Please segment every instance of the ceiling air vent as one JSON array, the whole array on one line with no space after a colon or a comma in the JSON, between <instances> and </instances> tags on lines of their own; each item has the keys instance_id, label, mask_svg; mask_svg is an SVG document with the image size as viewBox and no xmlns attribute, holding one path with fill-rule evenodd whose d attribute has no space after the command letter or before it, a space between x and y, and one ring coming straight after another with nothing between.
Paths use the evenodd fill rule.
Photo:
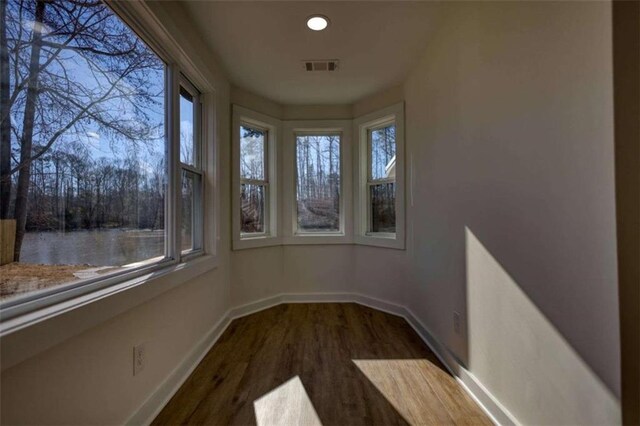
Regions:
<instances>
[{"instance_id":1,"label":"ceiling air vent","mask_svg":"<svg viewBox=\"0 0 640 426\"><path fill-rule=\"evenodd\" d=\"M330 72L338 70L338 60L306 60L302 62L305 70L311 72Z\"/></svg>"}]
</instances>

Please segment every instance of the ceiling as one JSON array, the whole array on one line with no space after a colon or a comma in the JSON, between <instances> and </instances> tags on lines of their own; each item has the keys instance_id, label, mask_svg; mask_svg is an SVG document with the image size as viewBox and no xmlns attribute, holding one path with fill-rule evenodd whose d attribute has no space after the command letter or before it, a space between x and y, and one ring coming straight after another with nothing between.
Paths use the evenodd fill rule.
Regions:
<instances>
[{"instance_id":1,"label":"ceiling","mask_svg":"<svg viewBox=\"0 0 640 426\"><path fill-rule=\"evenodd\" d=\"M422 54L427 42L436 6L433 2L374 1L369 2L325 1L190 1L182 3L208 46L217 54L234 85L282 104L349 104L379 91L402 83L411 68ZM306 72L301 61L308 59L339 59L339 69L335 72ZM331 24L324 32L314 32L306 28L306 18L313 14L321 14L329 17Z\"/></svg>"}]
</instances>

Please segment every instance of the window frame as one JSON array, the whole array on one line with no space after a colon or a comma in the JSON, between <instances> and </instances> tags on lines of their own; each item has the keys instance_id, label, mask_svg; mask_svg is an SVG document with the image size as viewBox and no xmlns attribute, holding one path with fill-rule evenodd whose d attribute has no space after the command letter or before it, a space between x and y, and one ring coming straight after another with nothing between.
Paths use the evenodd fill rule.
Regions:
<instances>
[{"instance_id":1,"label":"window frame","mask_svg":"<svg viewBox=\"0 0 640 426\"><path fill-rule=\"evenodd\" d=\"M278 149L281 126L281 121L269 116L261 114L238 105L233 105L232 134L233 141L232 148L232 157L233 173L231 194L232 198L232 225L233 231L232 246L233 250L276 245L282 244L279 232L279 195L278 178L279 173ZM265 139L264 180L245 179L241 177L240 156L240 126L250 127L266 132ZM241 233L240 208L241 186L243 183L263 186L265 190L264 232L256 233Z\"/></svg>"},{"instance_id":2,"label":"window frame","mask_svg":"<svg viewBox=\"0 0 640 426\"><path fill-rule=\"evenodd\" d=\"M283 182L284 226L283 243L291 245L302 244L348 244L353 243L352 225L352 202L351 153L352 149L351 142L352 120L325 120L297 121L285 121L283 125L285 138L284 147L283 176L285 177ZM340 134L340 227L339 231L324 232L320 231L298 232L296 183L297 179L297 135L335 135Z\"/></svg>"},{"instance_id":3,"label":"window frame","mask_svg":"<svg viewBox=\"0 0 640 426\"><path fill-rule=\"evenodd\" d=\"M181 284L191 273L191 269L202 273L217 267L219 206L218 175L218 137L215 123L217 119L216 101L213 74L203 74L199 67L191 60L166 28L159 23L147 5L136 2L114 2L106 0L105 4L165 65L165 126L167 173L167 183L165 199L165 252L163 256L137 262L129 269L101 277L69 283L33 292L0 303L0 336L82 306L95 300L103 299L122 290L140 286L156 280L161 280L168 274L177 274L170 287ZM201 141L200 147L202 182L202 249L182 254L180 248L180 205L179 100L181 79L183 75L203 89L199 94L201 100L199 129ZM151 298L157 291L145 291Z\"/></svg>"},{"instance_id":4,"label":"window frame","mask_svg":"<svg viewBox=\"0 0 640 426\"><path fill-rule=\"evenodd\" d=\"M202 135L203 131L202 120L202 101L200 92L187 78L182 72L180 74L177 106L180 107L180 98L182 88L192 96L193 112L193 164L183 163L179 153L177 160L180 168L179 175L180 183L178 189L181 195L182 185L183 173L186 172L199 177L200 182L194 190L194 197L192 209L192 248L182 250L182 234L181 230L182 224L182 196L178 197L178 202L180 206L177 211L179 218L178 222L180 229L178 233L179 240L177 243L176 251L180 253L180 259L183 260L199 256L204 253L204 200L205 172L203 166L203 150ZM180 148L180 138L178 137L178 147Z\"/></svg>"},{"instance_id":5,"label":"window frame","mask_svg":"<svg viewBox=\"0 0 640 426\"><path fill-rule=\"evenodd\" d=\"M386 178L374 179L373 177L372 162L373 132L379 130L386 128L392 125L397 127L396 124L395 119L391 118L376 125L367 128L366 154L367 170L367 179L365 192L366 200L366 214L365 235L368 236L380 238L390 238L395 239L396 233L384 232L377 232L371 231L372 225L372 214L370 206L371 202L371 188L374 186L392 183L397 186L396 177L392 178ZM394 155L394 160L397 166L397 157ZM394 210L398 209L394 204Z\"/></svg>"},{"instance_id":6,"label":"window frame","mask_svg":"<svg viewBox=\"0 0 640 426\"><path fill-rule=\"evenodd\" d=\"M405 163L404 140L404 103L402 102L354 119L354 132L358 138L354 152L354 174L355 178L354 193L355 204L354 209L354 239L357 244L404 250L405 246ZM373 179L371 171L371 137L372 131L386 127L393 123L396 128L396 157L395 161L396 175L394 179ZM371 214L369 202L371 185L395 182L395 203L396 233L370 232Z\"/></svg>"},{"instance_id":7,"label":"window frame","mask_svg":"<svg viewBox=\"0 0 640 426\"><path fill-rule=\"evenodd\" d=\"M250 123L246 120L240 119L239 128L249 128L260 131L264 134L263 151L263 179L253 179L243 178L240 171L240 188L243 185L249 185L258 186L263 188L264 205L263 218L263 232L242 232L242 223L240 229L240 239L250 239L270 236L272 227L270 221L271 216L270 212L271 202L270 197L271 191L270 189L271 181L270 177L271 169L269 162L269 151L271 144L269 143L270 133L271 133L267 127ZM237 160L240 161L240 155Z\"/></svg>"}]
</instances>

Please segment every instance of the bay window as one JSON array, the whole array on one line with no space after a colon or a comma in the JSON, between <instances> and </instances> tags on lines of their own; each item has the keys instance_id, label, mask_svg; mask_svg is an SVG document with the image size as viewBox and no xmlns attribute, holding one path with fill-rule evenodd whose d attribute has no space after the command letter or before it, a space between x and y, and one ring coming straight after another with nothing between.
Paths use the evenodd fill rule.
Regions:
<instances>
[{"instance_id":1,"label":"bay window","mask_svg":"<svg viewBox=\"0 0 640 426\"><path fill-rule=\"evenodd\" d=\"M283 121L234 105L233 124L233 250L281 244L357 244L399 249L404 249L404 129L403 104L398 104L353 120L289 120ZM352 133L357 137L352 145Z\"/></svg>"}]
</instances>

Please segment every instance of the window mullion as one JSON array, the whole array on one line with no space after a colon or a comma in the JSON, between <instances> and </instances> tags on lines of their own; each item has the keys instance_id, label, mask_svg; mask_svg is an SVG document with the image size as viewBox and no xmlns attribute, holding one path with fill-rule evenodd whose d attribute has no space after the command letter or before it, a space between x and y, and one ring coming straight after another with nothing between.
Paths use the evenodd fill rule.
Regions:
<instances>
[{"instance_id":1,"label":"window mullion","mask_svg":"<svg viewBox=\"0 0 640 426\"><path fill-rule=\"evenodd\" d=\"M241 184L258 185L267 185L270 183L266 180L251 179L241 178L241 179Z\"/></svg>"},{"instance_id":2,"label":"window mullion","mask_svg":"<svg viewBox=\"0 0 640 426\"><path fill-rule=\"evenodd\" d=\"M386 178L382 179L370 179L366 182L369 186L383 184L391 183L395 183L396 179L394 178Z\"/></svg>"},{"instance_id":3,"label":"window mullion","mask_svg":"<svg viewBox=\"0 0 640 426\"><path fill-rule=\"evenodd\" d=\"M202 170L196 167L184 163L180 163L180 168L189 172L197 175L202 176L203 174Z\"/></svg>"}]
</instances>

